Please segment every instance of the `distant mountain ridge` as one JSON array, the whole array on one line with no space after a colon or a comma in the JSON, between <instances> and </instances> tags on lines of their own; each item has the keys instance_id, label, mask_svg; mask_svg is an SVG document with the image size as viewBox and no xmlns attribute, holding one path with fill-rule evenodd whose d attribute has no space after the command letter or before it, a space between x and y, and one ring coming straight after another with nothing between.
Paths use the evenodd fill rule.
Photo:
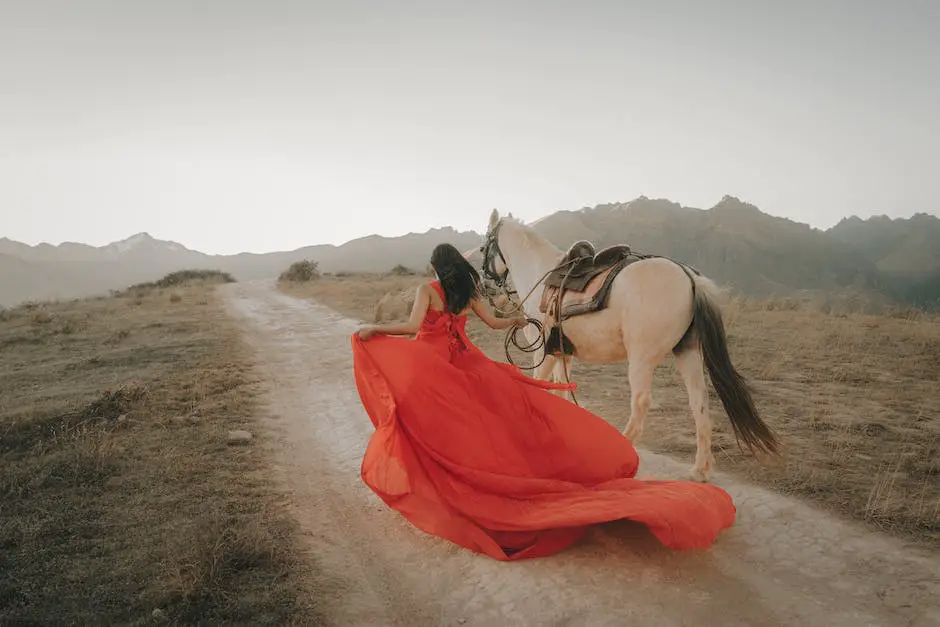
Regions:
<instances>
[{"instance_id":1,"label":"distant mountain ridge","mask_svg":"<svg viewBox=\"0 0 940 627\"><path fill-rule=\"evenodd\" d=\"M685 207L671 201L640 196L634 200L556 212L533 222L533 228L562 249L577 239L587 239L600 246L626 242L638 251L665 255L688 263L742 293L760 297L811 292L824 293L849 291L878 298L926 306L940 306L940 218L920 212L907 219L849 217L826 231L763 213L755 206L728 195L709 210ZM324 271L381 272L398 265L424 269L431 249L440 242L450 242L463 251L480 245L482 234L473 231L461 232L448 227L396 237L370 235L339 245L314 245L294 250L261 254L209 255L141 233L99 248L78 243L28 245L0 237L0 305L9 306L27 300L80 297L158 278L168 272L188 268L220 269L242 280L275 277L292 262L305 258L317 260ZM485 224L487 212L481 212L481 224Z\"/></svg>"},{"instance_id":2,"label":"distant mountain ridge","mask_svg":"<svg viewBox=\"0 0 940 627\"><path fill-rule=\"evenodd\" d=\"M842 220L829 231L834 238L864 251L877 267L883 283L896 300L940 308L940 218L924 213L915 213L910 219L892 219L885 216L879 216L863 220L853 216Z\"/></svg>"},{"instance_id":3,"label":"distant mountain ridge","mask_svg":"<svg viewBox=\"0 0 940 627\"><path fill-rule=\"evenodd\" d=\"M259 254L209 255L189 249L179 243L155 239L147 233L140 233L123 240L100 247L71 243L54 246L47 244L32 246L0 237L0 306L8 307L25 301L83 297L126 287L132 284L154 280L172 271L191 268L216 269L231 273L238 281L275 277L295 260L310 259L318 261L322 270L361 272L385 271L399 264L422 269L426 266L430 251L437 243L450 242L463 249L479 244L480 236L473 232L459 232L449 227L397 237L369 236L350 241L341 246L315 245L288 251Z\"/></svg>"},{"instance_id":4,"label":"distant mountain ridge","mask_svg":"<svg viewBox=\"0 0 940 627\"><path fill-rule=\"evenodd\" d=\"M789 293L798 290L833 290L841 288L878 289L880 280L876 266L861 250L807 225L763 213L754 206L727 195L710 210L683 207L667 200L641 197L629 202L601 205L572 212L558 212L538 221L534 226L544 236L556 243L563 241L566 233L572 232L601 246L625 242L639 252L659 254L689 263L721 283L732 285L741 292L758 296Z\"/></svg>"}]
</instances>

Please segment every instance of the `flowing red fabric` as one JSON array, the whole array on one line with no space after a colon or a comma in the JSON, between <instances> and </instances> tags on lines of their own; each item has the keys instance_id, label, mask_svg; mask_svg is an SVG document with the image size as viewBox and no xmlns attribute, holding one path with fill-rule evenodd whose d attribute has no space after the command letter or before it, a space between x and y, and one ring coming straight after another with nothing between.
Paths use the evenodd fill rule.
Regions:
<instances>
[{"instance_id":1,"label":"flowing red fabric","mask_svg":"<svg viewBox=\"0 0 940 627\"><path fill-rule=\"evenodd\" d=\"M736 511L729 494L716 486L688 481L637 480L638 456L630 442L600 417L548 391L567 387L530 378L514 366L491 360L470 341L465 332L466 317L430 308L415 339L377 335L364 342L353 333L354 375L363 406L375 426L361 465L362 480L387 504L420 529L499 560L541 557L560 551L578 540L588 525L626 518L646 525L664 545L677 549L708 548L719 532L733 524ZM444 300L444 293L436 281L432 285Z\"/></svg>"}]
</instances>

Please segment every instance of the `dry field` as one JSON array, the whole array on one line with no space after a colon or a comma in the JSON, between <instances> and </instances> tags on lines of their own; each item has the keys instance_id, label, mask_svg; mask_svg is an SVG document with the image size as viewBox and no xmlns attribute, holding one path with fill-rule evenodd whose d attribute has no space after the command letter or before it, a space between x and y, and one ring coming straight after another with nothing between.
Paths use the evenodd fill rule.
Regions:
<instances>
[{"instance_id":1,"label":"dry field","mask_svg":"<svg viewBox=\"0 0 940 627\"><path fill-rule=\"evenodd\" d=\"M0 624L57 625L195 623L282 624L317 621L316 607L304 607L302 587L306 566L295 557L294 532L284 496L271 485L267 469L265 427L253 421L255 384L245 351L215 297L212 285L191 283L167 290L156 286L106 298L23 306L0 314ZM256 437L249 445L228 445L227 434L232 429L247 429Z\"/></svg>"},{"instance_id":2,"label":"dry field","mask_svg":"<svg viewBox=\"0 0 940 627\"><path fill-rule=\"evenodd\" d=\"M780 459L761 462L738 450L719 402L712 392L711 408L715 422L714 446L718 468L783 493L799 495L841 515L855 519L924 546L940 548L940 318L913 311L881 316L825 313L791 301L752 302L733 298L725 312L731 353L736 366L752 383L760 410L780 436L785 449ZM681 381L668 360L656 372L653 391L654 400L641 446L692 462L695 447L694 427ZM329 275L308 284L282 284L283 292L318 300L351 317L372 321L375 305L386 292L411 291L423 277L360 275L338 277ZM589 366L576 363L572 379L580 384L579 401L619 428L625 425L629 410L629 392L625 365ZM504 360L502 332L493 332L472 318L468 326L472 339L493 358ZM513 355L515 362L524 364L522 355Z\"/></svg>"}]
</instances>

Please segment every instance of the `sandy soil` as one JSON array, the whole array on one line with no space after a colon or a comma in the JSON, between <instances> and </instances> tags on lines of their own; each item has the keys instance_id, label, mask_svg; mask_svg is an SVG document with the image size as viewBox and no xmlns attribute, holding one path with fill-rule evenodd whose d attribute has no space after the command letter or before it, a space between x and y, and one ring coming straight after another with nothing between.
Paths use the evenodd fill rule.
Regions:
<instances>
[{"instance_id":1,"label":"sandy soil","mask_svg":"<svg viewBox=\"0 0 940 627\"><path fill-rule=\"evenodd\" d=\"M324 306L279 293L272 282L252 282L223 287L229 308L241 325L268 385L266 411L282 438L270 443L279 461L278 472L292 492L293 511L305 533L309 556L324 579L310 586L337 625L824 625L828 627L872 625L940 625L940 556L873 533L856 524L839 521L793 499L735 481L719 471L712 480L732 493L739 511L738 520L708 551L676 553L660 546L641 526L623 522L597 526L581 543L551 558L504 564L467 551L416 530L372 494L359 478L359 463L373 427L361 407L352 378L349 336L359 325ZM688 464L642 451L641 477L685 478Z\"/></svg>"}]
</instances>

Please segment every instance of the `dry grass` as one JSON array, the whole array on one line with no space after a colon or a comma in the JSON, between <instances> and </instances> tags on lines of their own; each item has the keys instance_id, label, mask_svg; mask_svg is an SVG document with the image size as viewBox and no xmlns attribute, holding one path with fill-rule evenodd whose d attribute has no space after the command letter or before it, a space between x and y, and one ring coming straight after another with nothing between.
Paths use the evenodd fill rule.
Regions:
<instances>
[{"instance_id":1,"label":"dry grass","mask_svg":"<svg viewBox=\"0 0 940 627\"><path fill-rule=\"evenodd\" d=\"M317 623L316 607L304 607L301 583L305 566L294 557L293 530L284 501L266 476L265 429L253 421L255 381L240 344L208 285L178 285L168 289L141 287L113 297L54 304L34 304L3 312L0 322L0 614L0 624L223 624ZM228 429L251 429L257 444L233 448L225 443Z\"/></svg>"},{"instance_id":2,"label":"dry grass","mask_svg":"<svg viewBox=\"0 0 940 627\"><path fill-rule=\"evenodd\" d=\"M758 404L767 421L778 431L785 448L781 461L763 463L739 451L719 402L712 391L711 409L715 423L714 445L719 468L780 492L798 495L846 516L929 546L940 547L940 318L914 310L895 310L884 315L830 314L794 300L755 301L733 299L726 311L731 354L739 370L753 383ZM695 450L694 426L681 380L668 361L656 371L653 392L655 404L647 420L642 446L691 461ZM372 321L374 304L386 293L415 288L421 277L362 275L324 278L319 283L293 289L291 293L319 300L352 317ZM624 365L591 366L576 364L573 377L581 386L580 401L620 429L625 425L629 411L629 389ZM504 360L502 333L492 332L473 318L467 326L472 339L493 358Z\"/></svg>"},{"instance_id":3,"label":"dry grass","mask_svg":"<svg viewBox=\"0 0 940 627\"><path fill-rule=\"evenodd\" d=\"M420 277L395 274L345 274L340 276L326 275L314 283L279 283L279 289L288 294L299 297L314 297L348 315L371 322L375 313L375 306L386 292L398 293L404 290L414 290L422 280L428 280Z\"/></svg>"}]
</instances>

